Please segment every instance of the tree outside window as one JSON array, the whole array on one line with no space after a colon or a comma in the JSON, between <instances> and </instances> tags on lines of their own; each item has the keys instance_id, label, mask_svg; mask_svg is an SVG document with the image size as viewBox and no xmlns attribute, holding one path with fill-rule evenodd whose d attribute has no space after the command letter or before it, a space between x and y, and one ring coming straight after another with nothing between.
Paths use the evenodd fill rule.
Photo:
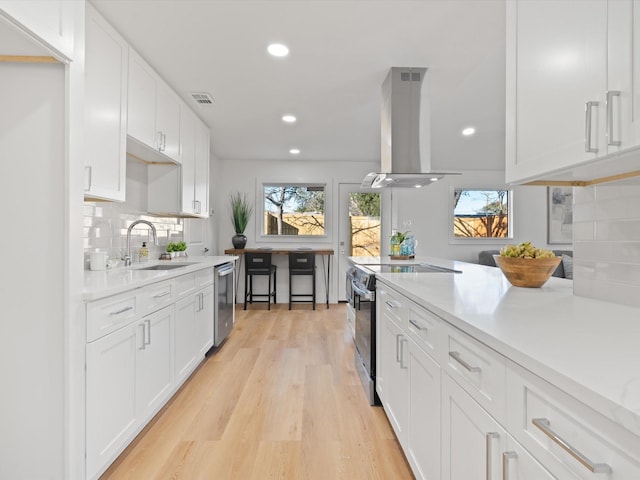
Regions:
<instances>
[{"instance_id":1,"label":"tree outside window","mask_svg":"<svg viewBox=\"0 0 640 480\"><path fill-rule=\"evenodd\" d=\"M453 233L455 238L507 238L511 237L509 217L511 192L507 190L455 190L454 192L454 212Z\"/></svg>"},{"instance_id":2,"label":"tree outside window","mask_svg":"<svg viewBox=\"0 0 640 480\"><path fill-rule=\"evenodd\" d=\"M325 186L309 184L265 184L263 188L264 206L264 223L263 234L278 236L320 236L325 235Z\"/></svg>"}]
</instances>

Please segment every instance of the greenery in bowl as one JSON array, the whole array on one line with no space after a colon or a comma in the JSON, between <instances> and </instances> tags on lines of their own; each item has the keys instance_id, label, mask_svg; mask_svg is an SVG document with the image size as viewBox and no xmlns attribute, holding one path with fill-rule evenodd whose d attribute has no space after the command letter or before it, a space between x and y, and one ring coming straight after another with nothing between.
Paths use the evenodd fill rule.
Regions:
<instances>
[{"instance_id":1,"label":"greenery in bowl","mask_svg":"<svg viewBox=\"0 0 640 480\"><path fill-rule=\"evenodd\" d=\"M230 199L231 205L231 218L235 233L239 235L243 234L253 212L253 208L247 199L245 194L237 193L231 195Z\"/></svg>"},{"instance_id":2,"label":"greenery in bowl","mask_svg":"<svg viewBox=\"0 0 640 480\"><path fill-rule=\"evenodd\" d=\"M541 249L534 246L529 242L524 242L517 245L507 245L500 250L500 256L504 257L521 258L550 258L555 257L554 251Z\"/></svg>"}]
</instances>

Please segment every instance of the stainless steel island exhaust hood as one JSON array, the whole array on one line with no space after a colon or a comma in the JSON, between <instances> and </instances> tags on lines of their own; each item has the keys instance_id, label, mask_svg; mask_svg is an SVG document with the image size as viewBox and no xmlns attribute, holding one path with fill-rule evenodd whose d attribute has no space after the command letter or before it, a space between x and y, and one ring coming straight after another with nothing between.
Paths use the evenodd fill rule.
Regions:
<instances>
[{"instance_id":1,"label":"stainless steel island exhaust hood","mask_svg":"<svg viewBox=\"0 0 640 480\"><path fill-rule=\"evenodd\" d=\"M399 187L420 188L453 173L430 172L430 132L429 85L427 68L403 67L392 67L382 86L381 151L381 173L370 172L362 182L362 187L372 188Z\"/></svg>"}]
</instances>

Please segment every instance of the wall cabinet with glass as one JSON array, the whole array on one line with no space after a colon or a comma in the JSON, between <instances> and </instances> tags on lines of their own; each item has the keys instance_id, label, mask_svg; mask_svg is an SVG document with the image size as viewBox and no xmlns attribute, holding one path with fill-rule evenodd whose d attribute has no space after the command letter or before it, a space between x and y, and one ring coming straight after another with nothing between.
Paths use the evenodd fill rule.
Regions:
<instances>
[{"instance_id":1,"label":"wall cabinet with glass","mask_svg":"<svg viewBox=\"0 0 640 480\"><path fill-rule=\"evenodd\" d=\"M129 47L126 42L88 2L86 6L85 71L85 144L88 148L85 157L85 199L124 201L126 190L126 150L127 116L128 62Z\"/></svg>"},{"instance_id":2,"label":"wall cabinet with glass","mask_svg":"<svg viewBox=\"0 0 640 480\"><path fill-rule=\"evenodd\" d=\"M507 4L506 155L506 180L510 183L523 183L536 180L593 180L615 174L625 173L640 168L640 162L624 154L618 159L618 154L635 150L640 144L640 123L637 112L640 107L638 64L637 32L640 10L636 0L578 2L567 0L544 2L532 0L509 0Z\"/></svg>"}]
</instances>

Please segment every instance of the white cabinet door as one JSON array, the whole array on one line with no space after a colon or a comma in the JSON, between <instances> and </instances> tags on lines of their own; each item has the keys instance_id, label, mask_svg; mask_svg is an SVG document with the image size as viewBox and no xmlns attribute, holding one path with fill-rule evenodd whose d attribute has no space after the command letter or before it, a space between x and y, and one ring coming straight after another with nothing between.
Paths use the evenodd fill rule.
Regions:
<instances>
[{"instance_id":1,"label":"white cabinet door","mask_svg":"<svg viewBox=\"0 0 640 480\"><path fill-rule=\"evenodd\" d=\"M90 4L86 4L85 108L85 141L90 153L85 156L85 199L95 199L120 201L125 201L127 113L128 46L124 39L118 34Z\"/></svg>"},{"instance_id":2,"label":"white cabinet door","mask_svg":"<svg viewBox=\"0 0 640 480\"><path fill-rule=\"evenodd\" d=\"M196 117L189 109L183 106L180 112L182 131L181 140L181 155L182 165L181 184L176 186L181 189L181 206L182 212L190 214L196 213L195 208L195 194L194 181L195 177L196 133Z\"/></svg>"},{"instance_id":3,"label":"white cabinet door","mask_svg":"<svg viewBox=\"0 0 640 480\"><path fill-rule=\"evenodd\" d=\"M409 379L408 370L409 361L408 348L409 339L395 323L385 316L384 321L383 341L385 345L384 349L387 354L391 353L392 358L387 359L388 367L386 378L386 384L384 408L391 424L402 447L406 449L407 441L408 406L408 383Z\"/></svg>"},{"instance_id":4,"label":"white cabinet door","mask_svg":"<svg viewBox=\"0 0 640 480\"><path fill-rule=\"evenodd\" d=\"M505 430L451 378L446 374L442 374L442 381L442 476L442 480L497 480L502 479L501 470L501 456L507 447Z\"/></svg>"},{"instance_id":5,"label":"white cabinet door","mask_svg":"<svg viewBox=\"0 0 640 480\"><path fill-rule=\"evenodd\" d=\"M185 380L193 370L197 364L196 351L194 336L197 331L196 311L199 309L199 297L196 295L192 295L176 303L175 310L174 344L175 356L175 370L176 382L179 384Z\"/></svg>"},{"instance_id":6,"label":"white cabinet door","mask_svg":"<svg viewBox=\"0 0 640 480\"><path fill-rule=\"evenodd\" d=\"M145 317L138 323L138 329L142 328L142 337L141 348L137 351L138 356L136 366L137 385L136 400L139 418L144 421L154 415L162 406L171 393L173 385L172 338L174 311L174 307L170 306Z\"/></svg>"},{"instance_id":7,"label":"white cabinet door","mask_svg":"<svg viewBox=\"0 0 640 480\"><path fill-rule=\"evenodd\" d=\"M594 159L607 151L604 129L607 82L607 0L558 0L551 2L532 0L507 1L507 113L506 178L508 182L522 180Z\"/></svg>"},{"instance_id":8,"label":"white cabinet door","mask_svg":"<svg viewBox=\"0 0 640 480\"><path fill-rule=\"evenodd\" d=\"M214 335L214 287L212 285L198 293L200 297L199 301L200 305L196 313L196 323L197 329L194 336L195 348L199 358L202 358L213 345Z\"/></svg>"},{"instance_id":9,"label":"white cabinet door","mask_svg":"<svg viewBox=\"0 0 640 480\"><path fill-rule=\"evenodd\" d=\"M141 334L136 334L140 329L137 323L122 328L86 345L86 377L87 381L86 416L86 465L88 478L93 478L102 467L113 459L136 429L138 424L135 399L136 389L136 365L137 349L141 347L143 339Z\"/></svg>"},{"instance_id":10,"label":"white cabinet door","mask_svg":"<svg viewBox=\"0 0 640 480\"><path fill-rule=\"evenodd\" d=\"M134 50L130 48L129 55L129 71L128 122L127 131L129 136L149 147L155 149L159 148L158 143L160 139L157 133L155 120L156 116L156 83L155 74L146 63Z\"/></svg>"},{"instance_id":11,"label":"white cabinet door","mask_svg":"<svg viewBox=\"0 0 640 480\"><path fill-rule=\"evenodd\" d=\"M156 90L157 94L156 103L156 130L162 134L162 144L159 150L164 154L179 163L180 161L180 101L176 95L160 79L156 79L157 86Z\"/></svg>"},{"instance_id":12,"label":"white cabinet door","mask_svg":"<svg viewBox=\"0 0 640 480\"><path fill-rule=\"evenodd\" d=\"M195 175L194 186L195 214L206 219L209 215L209 192L210 150L210 133L208 127L200 120L196 119L195 157Z\"/></svg>"},{"instance_id":13,"label":"white cabinet door","mask_svg":"<svg viewBox=\"0 0 640 480\"><path fill-rule=\"evenodd\" d=\"M441 399L440 376L440 366L411 339L408 340L409 396L407 457L417 478L424 480L440 480L440 407Z\"/></svg>"},{"instance_id":14,"label":"white cabinet door","mask_svg":"<svg viewBox=\"0 0 640 480\"><path fill-rule=\"evenodd\" d=\"M80 6L80 2L72 2L60 0L0 0L0 15L4 15L11 21L19 25L28 31L32 37L36 39L53 51L61 59L73 60L74 36L74 10Z\"/></svg>"},{"instance_id":15,"label":"white cabinet door","mask_svg":"<svg viewBox=\"0 0 640 480\"><path fill-rule=\"evenodd\" d=\"M509 480L552 480L557 478L549 472L537 461L532 457L530 453L526 450L509 435L507 438L507 451L502 453L503 459L503 473L501 478ZM565 477L567 480L577 478L572 476Z\"/></svg>"}]
</instances>

